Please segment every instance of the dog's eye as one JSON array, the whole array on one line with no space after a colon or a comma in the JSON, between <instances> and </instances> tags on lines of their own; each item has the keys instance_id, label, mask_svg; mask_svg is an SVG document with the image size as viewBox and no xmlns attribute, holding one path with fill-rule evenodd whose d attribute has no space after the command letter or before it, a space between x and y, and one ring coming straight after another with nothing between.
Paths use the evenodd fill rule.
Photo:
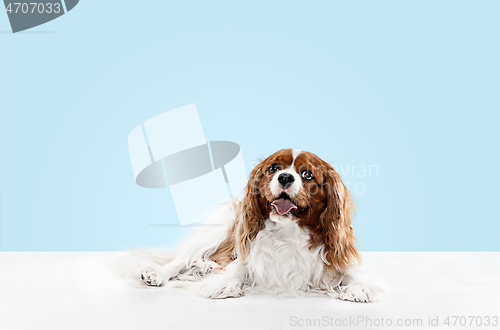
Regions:
<instances>
[{"instance_id":1,"label":"dog's eye","mask_svg":"<svg viewBox=\"0 0 500 330\"><path fill-rule=\"evenodd\" d=\"M302 172L302 178L308 181L312 180L314 177L313 173L311 172L312 171L306 170Z\"/></svg>"},{"instance_id":2,"label":"dog's eye","mask_svg":"<svg viewBox=\"0 0 500 330\"><path fill-rule=\"evenodd\" d=\"M280 165L278 164L274 164L270 166L268 172L271 173L277 172L280 168Z\"/></svg>"}]
</instances>

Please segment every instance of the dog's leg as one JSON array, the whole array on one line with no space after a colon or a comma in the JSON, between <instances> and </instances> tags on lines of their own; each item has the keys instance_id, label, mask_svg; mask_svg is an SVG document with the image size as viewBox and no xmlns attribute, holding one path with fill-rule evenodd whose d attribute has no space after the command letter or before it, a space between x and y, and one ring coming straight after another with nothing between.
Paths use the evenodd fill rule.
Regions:
<instances>
[{"instance_id":1,"label":"dog's leg","mask_svg":"<svg viewBox=\"0 0 500 330\"><path fill-rule=\"evenodd\" d=\"M221 272L212 274L202 281L196 283L193 289L199 294L205 297L210 298L218 299L236 297L241 297L244 293L243 287L247 269L243 262L238 259L227 265Z\"/></svg>"},{"instance_id":2,"label":"dog's leg","mask_svg":"<svg viewBox=\"0 0 500 330\"><path fill-rule=\"evenodd\" d=\"M172 262L161 267L157 265L151 265L148 267L142 267L138 269L138 274L142 282L147 285L152 286L159 286L165 282L176 276L183 270L184 270L187 264L183 261L174 259Z\"/></svg>"},{"instance_id":3,"label":"dog's leg","mask_svg":"<svg viewBox=\"0 0 500 330\"><path fill-rule=\"evenodd\" d=\"M232 203L225 203L218 206L214 211L204 226L199 227L193 235L181 243L176 251L173 260L169 263L163 266L152 264L147 265L146 267L138 268L137 272L141 280L146 284L152 286L159 286L173 278L183 271L188 269L194 265L204 264L208 268L212 263L207 262L207 257L214 253L219 245L227 239L229 230L236 218L235 210ZM203 277L213 269L202 269Z\"/></svg>"},{"instance_id":4,"label":"dog's leg","mask_svg":"<svg viewBox=\"0 0 500 330\"><path fill-rule=\"evenodd\" d=\"M373 284L366 281L365 276L357 266L356 266L349 269L345 274L341 282L339 290L339 295L340 299L349 301L358 302L376 302L383 301L385 297L384 291L379 287Z\"/></svg>"}]
</instances>

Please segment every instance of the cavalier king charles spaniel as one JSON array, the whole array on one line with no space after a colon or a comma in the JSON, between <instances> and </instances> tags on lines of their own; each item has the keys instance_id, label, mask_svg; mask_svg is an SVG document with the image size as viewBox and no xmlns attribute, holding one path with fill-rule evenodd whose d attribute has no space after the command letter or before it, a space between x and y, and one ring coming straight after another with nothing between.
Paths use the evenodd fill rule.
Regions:
<instances>
[{"instance_id":1,"label":"cavalier king charles spaniel","mask_svg":"<svg viewBox=\"0 0 500 330\"><path fill-rule=\"evenodd\" d=\"M142 282L150 286L159 286L166 283L177 282L179 286L188 288L205 297L212 298L240 297L246 292L256 292L274 295L303 295L307 293L325 293L333 297L356 302L370 302L380 300L383 294L381 289L365 282L358 268L360 256L355 246L355 238L352 226L354 204L350 193L333 167L312 153L291 149L283 149L263 160L252 170L242 201L236 200L218 206L205 225L198 227L194 235L182 243L169 259L162 261L152 256L152 261L137 268L137 272Z\"/></svg>"}]
</instances>

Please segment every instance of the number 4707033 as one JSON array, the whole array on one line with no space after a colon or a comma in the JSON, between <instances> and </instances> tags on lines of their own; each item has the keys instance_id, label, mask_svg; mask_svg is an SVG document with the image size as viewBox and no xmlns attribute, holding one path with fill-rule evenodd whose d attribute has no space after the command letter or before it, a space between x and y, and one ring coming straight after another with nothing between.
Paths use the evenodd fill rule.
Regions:
<instances>
[{"instance_id":1,"label":"number 4707033","mask_svg":"<svg viewBox=\"0 0 500 330\"><path fill-rule=\"evenodd\" d=\"M9 3L7 7L6 6L6 11L10 14L14 13L18 14L25 13L23 14L32 13L40 13L38 14L47 13L60 13L61 9L61 3L35 3L21 2L19 3Z\"/></svg>"},{"instance_id":2,"label":"number 4707033","mask_svg":"<svg viewBox=\"0 0 500 330\"><path fill-rule=\"evenodd\" d=\"M498 321L498 316L466 316L449 316L445 319L444 324L448 326L487 326L498 326L499 322Z\"/></svg>"}]
</instances>

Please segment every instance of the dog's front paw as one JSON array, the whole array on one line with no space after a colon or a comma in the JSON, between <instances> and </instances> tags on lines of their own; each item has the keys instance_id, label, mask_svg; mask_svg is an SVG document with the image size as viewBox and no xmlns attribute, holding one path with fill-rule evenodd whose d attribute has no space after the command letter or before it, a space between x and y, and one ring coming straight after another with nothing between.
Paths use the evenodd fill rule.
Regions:
<instances>
[{"instance_id":1,"label":"dog's front paw","mask_svg":"<svg viewBox=\"0 0 500 330\"><path fill-rule=\"evenodd\" d=\"M383 298L383 291L379 288L370 284L354 282L355 283L349 283L348 285L340 287L339 294L339 299L355 302L365 302L363 303L381 301Z\"/></svg>"},{"instance_id":2,"label":"dog's front paw","mask_svg":"<svg viewBox=\"0 0 500 330\"><path fill-rule=\"evenodd\" d=\"M200 295L207 298L217 299L232 298L236 298L240 297L244 295L244 291L242 287L242 283L238 281L225 281L225 277L215 274L205 280L198 282L198 286L197 290Z\"/></svg>"},{"instance_id":3,"label":"dog's front paw","mask_svg":"<svg viewBox=\"0 0 500 330\"><path fill-rule=\"evenodd\" d=\"M163 281L163 277L156 271L152 269L142 269L139 273L140 278L143 283L149 286L159 286L161 285Z\"/></svg>"}]
</instances>

